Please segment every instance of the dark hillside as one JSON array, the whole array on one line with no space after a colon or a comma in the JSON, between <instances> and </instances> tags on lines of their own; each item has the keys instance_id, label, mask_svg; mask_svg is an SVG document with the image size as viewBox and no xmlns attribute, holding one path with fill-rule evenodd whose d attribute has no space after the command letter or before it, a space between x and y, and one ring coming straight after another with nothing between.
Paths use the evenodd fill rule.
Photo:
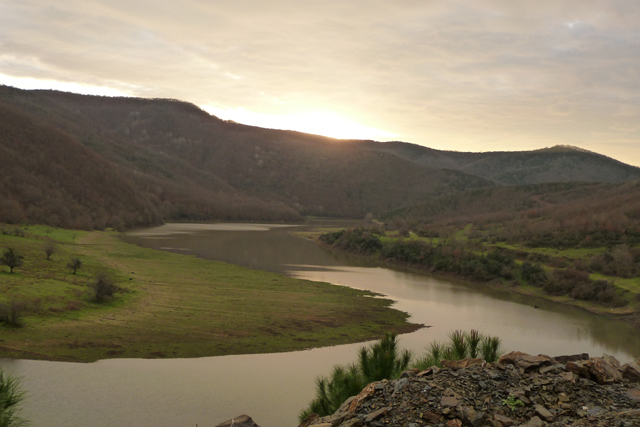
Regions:
<instances>
[{"instance_id":1,"label":"dark hillside","mask_svg":"<svg viewBox=\"0 0 640 427\"><path fill-rule=\"evenodd\" d=\"M0 103L0 157L2 165L0 176L0 221L18 223L25 220L72 228L83 228L126 227L136 225L149 225L158 223L162 220L157 209L147 200L136 193L129 180L122 176L115 167L65 133Z\"/></svg>"},{"instance_id":2,"label":"dark hillside","mask_svg":"<svg viewBox=\"0 0 640 427\"><path fill-rule=\"evenodd\" d=\"M50 91L24 91L5 87L0 89L0 98L20 109L73 136L91 150L120 167L120 173L127 176L138 193L154 202L164 218L198 220L209 219L296 220L302 214L360 217L369 212L378 213L405 205L420 197L493 184L483 179L459 172L425 168L392 155L364 150L351 143L295 132L262 129L220 120L187 103L170 100L156 100L86 96Z\"/></svg>"}]
</instances>

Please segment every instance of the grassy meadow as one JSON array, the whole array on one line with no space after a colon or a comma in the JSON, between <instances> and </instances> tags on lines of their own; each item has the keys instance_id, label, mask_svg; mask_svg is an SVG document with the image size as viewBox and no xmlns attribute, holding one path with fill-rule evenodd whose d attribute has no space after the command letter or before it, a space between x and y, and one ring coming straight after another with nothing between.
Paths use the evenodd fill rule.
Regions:
<instances>
[{"instance_id":1,"label":"grassy meadow","mask_svg":"<svg viewBox=\"0 0 640 427\"><path fill-rule=\"evenodd\" d=\"M24 256L24 265L10 273L7 266L0 266L0 304L10 305L13 300L23 304L22 327L0 325L0 357L88 362L106 358L175 358L288 351L314 347L347 343L379 338L387 331L404 332L419 327L406 322L407 314L389 308L391 301L373 297L372 293L333 285L290 278L279 274L253 270L225 263L205 260L190 256L141 248L122 241L115 232L84 232L40 226L23 227L24 236L12 235L13 226L4 226L5 234L0 234L0 251L11 247ZM119 288L113 300L100 304L93 301L90 286L100 273L108 274ZM67 264L75 256L83 262L75 276ZM54 241L56 250L47 261L43 246Z\"/></svg>"}]
</instances>

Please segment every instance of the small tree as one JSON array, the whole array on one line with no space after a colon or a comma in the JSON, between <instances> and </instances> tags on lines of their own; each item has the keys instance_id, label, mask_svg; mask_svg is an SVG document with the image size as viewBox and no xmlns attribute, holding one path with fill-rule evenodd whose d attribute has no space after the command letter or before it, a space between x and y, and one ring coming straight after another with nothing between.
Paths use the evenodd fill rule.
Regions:
<instances>
[{"instance_id":1,"label":"small tree","mask_svg":"<svg viewBox=\"0 0 640 427\"><path fill-rule=\"evenodd\" d=\"M43 244L43 251L45 252L46 256L46 260L50 260L50 257L56 252L57 248L54 242L49 241Z\"/></svg>"},{"instance_id":2,"label":"small tree","mask_svg":"<svg viewBox=\"0 0 640 427\"><path fill-rule=\"evenodd\" d=\"M95 302L101 303L108 300L117 292L118 288L110 277L104 273L100 273L97 277L95 282L90 286L94 292Z\"/></svg>"},{"instance_id":3,"label":"small tree","mask_svg":"<svg viewBox=\"0 0 640 427\"><path fill-rule=\"evenodd\" d=\"M10 272L13 273L13 269L19 267L23 265L23 256L15 252L13 248L8 248L3 252L3 256L0 259L0 263L6 265L10 268Z\"/></svg>"},{"instance_id":4,"label":"small tree","mask_svg":"<svg viewBox=\"0 0 640 427\"><path fill-rule=\"evenodd\" d=\"M81 260L78 258L72 258L70 262L67 265L67 267L72 269L74 275L76 274L77 270L81 268L82 264Z\"/></svg>"}]
</instances>

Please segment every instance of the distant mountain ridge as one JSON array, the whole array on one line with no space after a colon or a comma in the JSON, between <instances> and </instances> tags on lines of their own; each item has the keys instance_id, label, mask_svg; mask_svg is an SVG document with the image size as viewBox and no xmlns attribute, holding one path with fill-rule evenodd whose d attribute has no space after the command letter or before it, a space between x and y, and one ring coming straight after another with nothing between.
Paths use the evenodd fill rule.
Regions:
<instances>
[{"instance_id":1,"label":"distant mountain ridge","mask_svg":"<svg viewBox=\"0 0 640 427\"><path fill-rule=\"evenodd\" d=\"M263 129L221 120L188 103L174 100L87 96L54 91L27 91L0 85L0 161L12 165L3 168L0 178L0 221L16 223L26 221L81 228L106 227L127 228L178 220L198 221L212 220L297 221L303 214L340 217L361 217L370 212L377 215L471 190L565 178L570 181L621 182L640 177L640 170L594 153L554 150L508 153L460 153L440 151L405 143L380 143L369 141L345 141L290 131Z\"/></svg>"},{"instance_id":2,"label":"distant mountain ridge","mask_svg":"<svg viewBox=\"0 0 640 427\"><path fill-rule=\"evenodd\" d=\"M452 169L489 179L503 185L524 185L559 182L597 182L620 183L640 178L640 168L626 164L600 154L569 146L559 146L529 151L471 153L467 152L443 151L403 142L391 142L381 143L367 141L360 143L362 147L376 151L391 153L408 160L427 167L439 167Z\"/></svg>"}]
</instances>

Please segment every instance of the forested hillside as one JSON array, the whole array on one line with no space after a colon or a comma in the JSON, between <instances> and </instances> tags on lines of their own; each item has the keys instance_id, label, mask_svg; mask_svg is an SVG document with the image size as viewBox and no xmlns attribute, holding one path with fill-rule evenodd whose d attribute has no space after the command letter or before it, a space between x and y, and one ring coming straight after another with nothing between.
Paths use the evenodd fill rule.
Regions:
<instances>
[{"instance_id":1,"label":"forested hillside","mask_svg":"<svg viewBox=\"0 0 640 427\"><path fill-rule=\"evenodd\" d=\"M218 220L297 221L304 215L363 218L368 212L377 216L401 214L422 221L451 213L457 218L462 212L493 213L504 210L497 205L509 202L511 212L544 207L546 198L559 192L556 187L508 187L517 182L575 181L620 182L640 177L637 169L597 154L568 149L558 149L516 153L459 153L438 151L409 144L338 140L295 132L263 129L220 120L191 104L173 100L86 96L53 91L26 91L0 85L0 151L3 167L0 182L0 222L34 222L77 228L126 228L154 224L170 220ZM570 183L568 192L592 191L586 184ZM603 189L612 188L609 184L591 184Z\"/></svg>"}]
</instances>

